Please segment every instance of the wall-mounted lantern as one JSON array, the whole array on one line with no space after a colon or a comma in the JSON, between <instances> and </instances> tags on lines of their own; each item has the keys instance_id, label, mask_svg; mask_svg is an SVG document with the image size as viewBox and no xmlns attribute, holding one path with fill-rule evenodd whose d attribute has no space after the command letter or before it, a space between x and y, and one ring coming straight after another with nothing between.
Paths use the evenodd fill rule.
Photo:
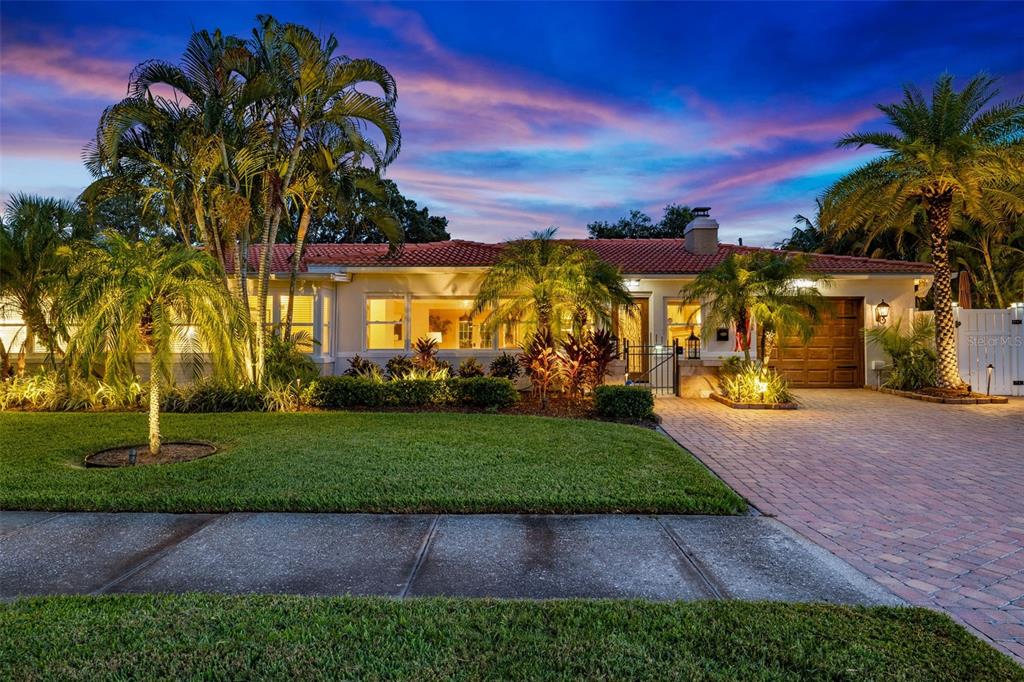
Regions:
<instances>
[{"instance_id":1,"label":"wall-mounted lantern","mask_svg":"<svg viewBox=\"0 0 1024 682\"><path fill-rule=\"evenodd\" d=\"M890 312L890 306L883 298L880 303L875 306L875 321L879 324L884 326L887 322Z\"/></svg>"},{"instance_id":2,"label":"wall-mounted lantern","mask_svg":"<svg viewBox=\"0 0 1024 682\"><path fill-rule=\"evenodd\" d=\"M700 359L700 339L691 328L691 331L686 343L687 353L687 359Z\"/></svg>"}]
</instances>

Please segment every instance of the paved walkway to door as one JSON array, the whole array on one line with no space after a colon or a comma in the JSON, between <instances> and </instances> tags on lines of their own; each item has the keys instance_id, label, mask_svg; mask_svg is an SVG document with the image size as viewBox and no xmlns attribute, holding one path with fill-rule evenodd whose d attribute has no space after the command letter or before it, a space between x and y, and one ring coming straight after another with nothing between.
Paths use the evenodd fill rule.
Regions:
<instances>
[{"instance_id":1,"label":"paved walkway to door","mask_svg":"<svg viewBox=\"0 0 1024 682\"><path fill-rule=\"evenodd\" d=\"M802 406L798 411L733 410L710 400L659 399L657 406L665 430L761 510L829 550L911 603L943 609L1024 662L1024 400L1012 399L1009 405L961 406L932 404L861 390L798 390Z\"/></svg>"}]
</instances>

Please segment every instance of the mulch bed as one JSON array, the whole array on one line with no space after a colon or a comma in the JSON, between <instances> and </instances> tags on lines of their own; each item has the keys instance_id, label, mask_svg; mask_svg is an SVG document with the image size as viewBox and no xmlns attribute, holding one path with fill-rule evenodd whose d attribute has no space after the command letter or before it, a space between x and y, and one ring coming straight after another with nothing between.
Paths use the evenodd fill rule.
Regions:
<instances>
[{"instance_id":1,"label":"mulch bed","mask_svg":"<svg viewBox=\"0 0 1024 682\"><path fill-rule=\"evenodd\" d=\"M206 457L215 453L217 449L213 444L201 442L166 442L161 444L160 454L154 458L150 453L148 444L126 446L108 449L86 456L85 463L86 467L112 468L121 467L181 463ZM129 462L132 450L136 451L136 461L134 465Z\"/></svg>"},{"instance_id":2,"label":"mulch bed","mask_svg":"<svg viewBox=\"0 0 1024 682\"><path fill-rule=\"evenodd\" d=\"M793 410L798 409L798 404L794 402L776 403L760 403L738 402L716 393L711 393L710 397L714 400L733 409L753 409L776 410Z\"/></svg>"},{"instance_id":3,"label":"mulch bed","mask_svg":"<svg viewBox=\"0 0 1024 682\"><path fill-rule=\"evenodd\" d=\"M867 386L872 390L892 395L909 398L926 402L945 404L1008 404L1008 398L1004 396L989 396L972 392L966 388L960 389L946 389L934 387L927 387L912 391L897 390L884 387Z\"/></svg>"}]
</instances>

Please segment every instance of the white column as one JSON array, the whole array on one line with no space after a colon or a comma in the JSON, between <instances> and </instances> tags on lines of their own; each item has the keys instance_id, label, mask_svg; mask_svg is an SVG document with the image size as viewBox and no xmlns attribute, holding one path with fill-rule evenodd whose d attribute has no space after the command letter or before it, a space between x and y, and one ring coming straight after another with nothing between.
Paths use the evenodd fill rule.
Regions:
<instances>
[{"instance_id":1,"label":"white column","mask_svg":"<svg viewBox=\"0 0 1024 682\"><path fill-rule=\"evenodd\" d=\"M313 325L312 335L315 342L313 352L322 358L329 353L329 338L324 334L323 311L325 289L322 285L314 284L313 287L314 296L312 321Z\"/></svg>"}]
</instances>

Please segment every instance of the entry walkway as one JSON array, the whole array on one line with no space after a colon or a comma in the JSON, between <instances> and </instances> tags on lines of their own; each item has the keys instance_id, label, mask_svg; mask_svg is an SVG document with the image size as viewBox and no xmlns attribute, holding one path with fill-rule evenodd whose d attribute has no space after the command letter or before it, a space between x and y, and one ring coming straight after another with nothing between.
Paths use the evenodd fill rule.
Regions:
<instances>
[{"instance_id":1,"label":"entry walkway","mask_svg":"<svg viewBox=\"0 0 1024 682\"><path fill-rule=\"evenodd\" d=\"M271 513L203 514L0 512L0 598L9 599L24 595L147 592L289 593L317 595L387 595L397 597L433 595L515 598L642 598L656 600L737 598L872 604L902 603L897 598L832 555L768 518L607 515L553 516L511 515L400 515Z\"/></svg>"},{"instance_id":2,"label":"entry walkway","mask_svg":"<svg viewBox=\"0 0 1024 682\"><path fill-rule=\"evenodd\" d=\"M710 400L660 399L656 407L667 432L764 513L772 515L805 537L826 548L911 603L943 609L1024 662L1024 399L1012 399L1008 405L948 405L925 403L864 390L800 390L801 409L794 411L733 410Z\"/></svg>"}]
</instances>

